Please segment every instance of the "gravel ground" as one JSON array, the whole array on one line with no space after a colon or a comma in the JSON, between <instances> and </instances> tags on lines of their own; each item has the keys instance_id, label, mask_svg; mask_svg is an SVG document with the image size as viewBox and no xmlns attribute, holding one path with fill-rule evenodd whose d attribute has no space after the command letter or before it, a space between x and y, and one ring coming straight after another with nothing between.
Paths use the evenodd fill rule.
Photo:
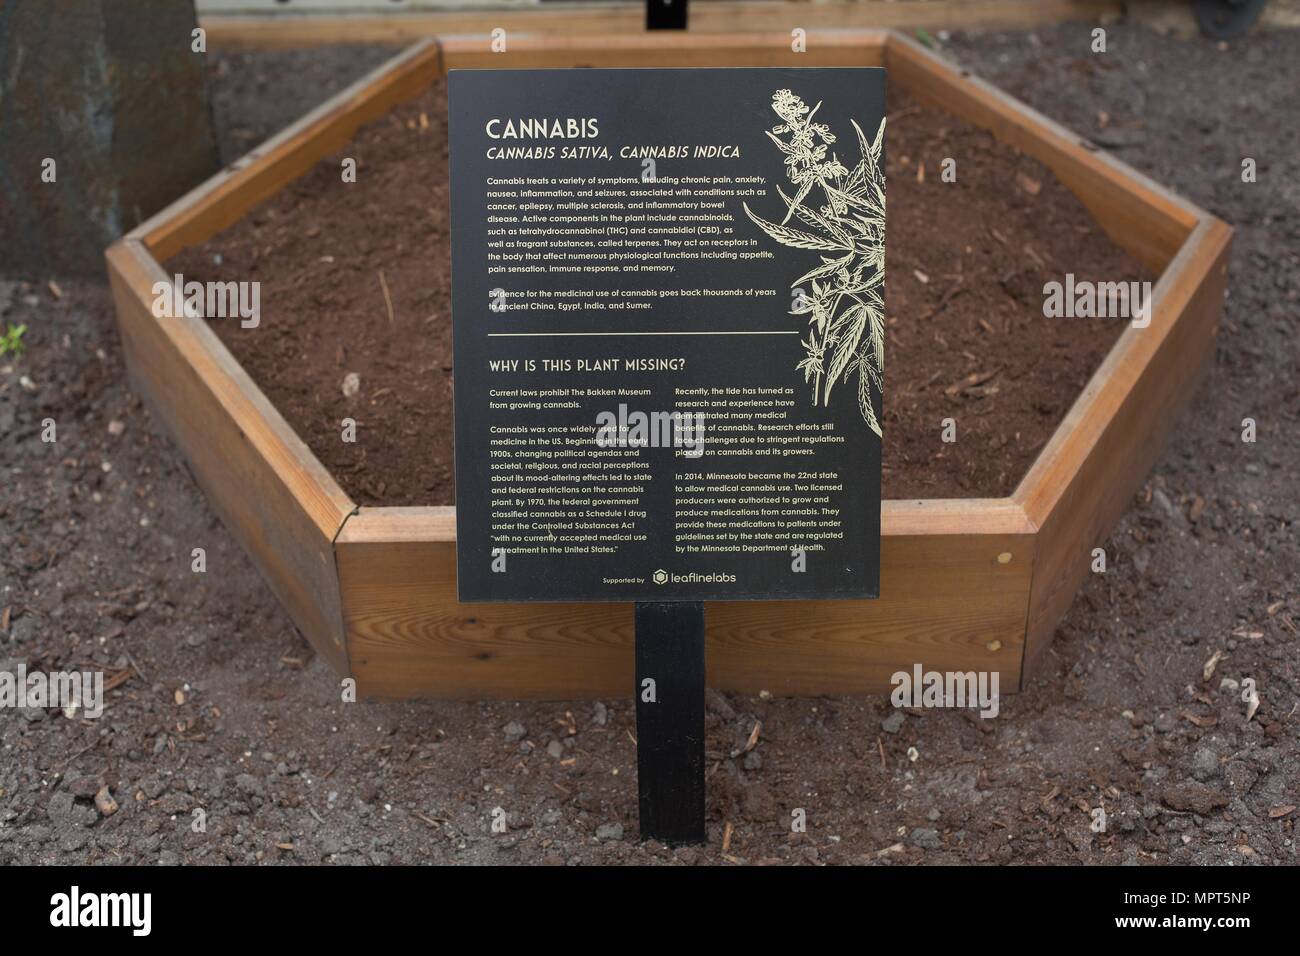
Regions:
<instances>
[{"instance_id":1,"label":"gravel ground","mask_svg":"<svg viewBox=\"0 0 1300 956\"><path fill-rule=\"evenodd\" d=\"M28 323L27 354L0 362L0 670L98 667L115 683L99 721L38 709L0 711L0 863L591 863L1295 863L1294 808L1300 801L1297 484L1300 457L1297 298L1300 293L1300 32L1263 33L1224 48L1114 23L1104 57L1088 54L1088 26L950 39L949 49L969 66L1235 225L1238 233L1217 362L1152 475L1106 544L1111 567L1088 581L1061 626L1044 672L990 722L953 712L894 711L885 700L709 697L709 844L676 850L636 841L634 718L630 701L341 703L336 677L307 647L126 384L109 299L102 285L63 283L57 298L42 276L0 280L0 321ZM216 113L228 160L387 55L387 51L343 49L215 59ZM1248 677L1258 685L1260 705L1248 723L1239 688ZM741 758L728 756L761 720L759 744ZM1240 182L1243 156L1257 159L1258 183ZM1092 833L1089 810L1105 805L1107 832ZM1258 421L1258 442L1240 441L1242 418ZM192 548L206 548L207 573L191 572ZM789 832L793 809L807 811L807 833ZM42 419L57 420L58 442L41 442ZM506 812L505 834L490 827L496 807Z\"/></svg>"}]
</instances>

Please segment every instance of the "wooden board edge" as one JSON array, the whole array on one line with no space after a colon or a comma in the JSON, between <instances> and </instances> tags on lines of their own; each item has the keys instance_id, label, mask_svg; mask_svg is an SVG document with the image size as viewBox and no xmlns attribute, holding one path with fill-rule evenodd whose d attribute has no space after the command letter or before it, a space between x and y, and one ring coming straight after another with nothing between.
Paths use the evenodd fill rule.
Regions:
<instances>
[{"instance_id":1,"label":"wooden board edge","mask_svg":"<svg viewBox=\"0 0 1300 956\"><path fill-rule=\"evenodd\" d=\"M711 602L707 608L710 686L751 695L766 690L779 696L880 694L890 689L890 674L922 664L925 670L999 671L1002 693L1015 693L1021 685L1025 618L1030 591L1034 535L962 537L967 554L953 557L954 540L941 536L900 537L882 545L913 554L906 567L894 571L915 580L890 608L882 602ZM572 699L626 694L632 683L632 604L459 605L454 598L454 545L448 542L387 544L343 544L339 563L341 596L354 675L362 696L385 699L428 697L455 699ZM920 595L950 583L969 592L936 605ZM1015 552L1015 562L1005 566L996 561L998 552Z\"/></svg>"},{"instance_id":2,"label":"wooden board edge","mask_svg":"<svg viewBox=\"0 0 1300 956\"><path fill-rule=\"evenodd\" d=\"M486 34L440 36L445 68L543 68L584 66L623 67L660 66L714 66L765 65L751 61L761 55L791 66L842 65L870 66L883 64L886 31L860 29L848 30L809 31L806 38L807 53L793 52L790 35L776 32L704 33L679 33L669 30L638 34L529 34L508 36L505 53L493 52L491 37Z\"/></svg>"},{"instance_id":3,"label":"wooden board edge","mask_svg":"<svg viewBox=\"0 0 1300 956\"><path fill-rule=\"evenodd\" d=\"M791 52L791 38L785 34L750 30L715 34L665 31L601 35L528 33L510 37L505 52L496 55L505 62L514 51L542 52L552 54L558 58L604 50L625 51L660 51L671 54L681 51L763 51L775 49ZM808 39L829 47L867 48L884 46L892 31L862 28L858 29L814 30L808 31ZM469 51L490 50L491 36L486 34L440 34L438 41L446 51Z\"/></svg>"},{"instance_id":4,"label":"wooden board edge","mask_svg":"<svg viewBox=\"0 0 1300 956\"><path fill-rule=\"evenodd\" d=\"M1158 275L1166 267L1198 224L1209 216L1203 210L1107 153L1060 124L898 31L889 31L885 60L893 81L903 83L914 96L988 130L997 137L1045 164L1080 199L1114 241Z\"/></svg>"},{"instance_id":5,"label":"wooden board edge","mask_svg":"<svg viewBox=\"0 0 1300 956\"><path fill-rule=\"evenodd\" d=\"M157 322L195 372L226 403L229 413L264 457L275 464L278 472L304 492L298 499L327 540L333 540L347 516L358 508L215 334L205 320L184 316ZM139 242L123 238L111 245L105 254L110 271L121 278L144 309L151 310L153 283L169 281L169 277Z\"/></svg>"},{"instance_id":6,"label":"wooden board edge","mask_svg":"<svg viewBox=\"0 0 1300 956\"><path fill-rule=\"evenodd\" d=\"M416 96L443 72L438 42L430 38L393 57L293 123L126 234L126 238L140 242L156 260L164 262L186 247L201 243L244 216L249 210L310 169L322 158L348 144L359 127L382 116L401 103Z\"/></svg>"},{"instance_id":7,"label":"wooden board edge","mask_svg":"<svg viewBox=\"0 0 1300 956\"><path fill-rule=\"evenodd\" d=\"M1127 330L1088 385L1012 497L1022 505L1041 538L1032 580L1023 672L1028 680L1041 669L1043 656L1090 567L1091 549L1102 544L1163 451L1168 431L1194 393L1206 367L1212 363L1224 297L1233 230L1219 219L1206 217L1168 271L1149 328Z\"/></svg>"},{"instance_id":8,"label":"wooden board edge","mask_svg":"<svg viewBox=\"0 0 1300 956\"><path fill-rule=\"evenodd\" d=\"M637 2L619 3L547 3L544 9L467 10L375 15L306 15L269 17L211 14L199 18L211 50L299 48L348 43L406 44L423 38L461 34L485 35L498 26L510 33L637 33L644 30L644 5ZM1122 0L934 0L916 4L856 3L794 4L777 0L719 0L692 7L689 32L781 31L787 35L791 29L920 28L957 30L984 27L1022 27L1097 18L1123 13Z\"/></svg>"},{"instance_id":9,"label":"wooden board edge","mask_svg":"<svg viewBox=\"0 0 1300 956\"><path fill-rule=\"evenodd\" d=\"M114 300L117 322L133 387L152 408L159 423L167 427L213 506L308 640L342 674L349 670L332 542L356 506L229 353L204 320L187 317L159 319L153 313L153 284L169 280L139 241L122 238L106 249L105 260ZM248 445L263 477L273 475L285 501L301 515L288 537L327 565L299 575L292 569L277 572L272 561L259 555L257 543L269 548L279 529L240 529L229 494L241 476L219 472L224 465L203 467L190 452L209 436L175 432L175 409L160 407L163 374L193 379L204 398L210 397L233 434ZM146 367L134 359L134 349L144 340L164 349L168 360ZM276 554L276 560L291 561L291 556Z\"/></svg>"},{"instance_id":10,"label":"wooden board edge","mask_svg":"<svg viewBox=\"0 0 1300 956\"><path fill-rule=\"evenodd\" d=\"M1019 689L1036 535L1019 505L1005 498L984 501L888 502L883 509L886 529L882 544L882 593L897 604L888 608L880 602L710 602L710 686L752 694L763 688L779 694L873 694L889 690L887 673L920 662L928 669L972 669L977 661L997 661L1004 693ZM455 599L454 509L448 508L363 508L347 522L337 541L340 596L353 670L361 695L372 697L506 698L569 699L625 693L630 684L632 655L631 604L498 605L460 604ZM916 579L933 580L938 588L965 585L971 593L935 608L921 599ZM845 644L846 620L865 620L861 644ZM927 637L915 647L898 637L918 630ZM883 620L886 636L870 633L871 620ZM891 575L907 593L886 593ZM912 620L922 607L931 619L917 624ZM903 565L890 560L891 555L906 555ZM968 574L985 583L971 587Z\"/></svg>"},{"instance_id":11,"label":"wooden board edge","mask_svg":"<svg viewBox=\"0 0 1300 956\"><path fill-rule=\"evenodd\" d=\"M1032 534L1035 530L1021 504L1010 498L972 499L889 500L882 502L882 536L976 534ZM360 507L340 531L338 539L348 544L375 543L456 542L456 514L454 506L413 506L409 507Z\"/></svg>"},{"instance_id":12,"label":"wooden board edge","mask_svg":"<svg viewBox=\"0 0 1300 956\"><path fill-rule=\"evenodd\" d=\"M1128 401L1140 375L1185 318L1189 303L1213 277L1214 271L1225 272L1234 230L1222 221L1208 214L1153 288L1152 320L1147 328L1127 327L1084 387L1011 496L1035 526L1039 528L1059 505L1064 489L1056 477L1077 472L1093 452L1113 413L1111 406Z\"/></svg>"},{"instance_id":13,"label":"wooden board edge","mask_svg":"<svg viewBox=\"0 0 1300 956\"><path fill-rule=\"evenodd\" d=\"M440 506L378 507L362 506L344 526L339 535L339 543L345 545L368 543L438 542L455 543L455 506Z\"/></svg>"}]
</instances>

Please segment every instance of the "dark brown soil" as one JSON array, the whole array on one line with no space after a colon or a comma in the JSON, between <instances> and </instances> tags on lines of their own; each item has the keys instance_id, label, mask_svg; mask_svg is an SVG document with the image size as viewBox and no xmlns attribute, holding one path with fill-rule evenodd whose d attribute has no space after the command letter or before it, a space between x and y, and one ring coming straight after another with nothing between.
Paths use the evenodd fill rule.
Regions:
<instances>
[{"instance_id":1,"label":"dark brown soil","mask_svg":"<svg viewBox=\"0 0 1300 956\"><path fill-rule=\"evenodd\" d=\"M262 322L255 330L217 319L217 333L354 499L369 506L454 503L451 397L450 271L445 90L441 84L426 96L360 131L355 142L212 240L177 257L168 268L198 280L261 280ZM968 124L891 92L887 151L890 200L886 299L890 329L882 477L885 497L996 497L1010 493L1124 326L1114 319L1044 319L1042 285L1071 271L1079 278L1125 280L1143 277L1140 267L1103 235L1079 202L1042 165ZM952 417L963 454L941 440L941 422ZM345 155L358 161L357 183L343 183L340 171ZM941 181L941 162L959 156L956 183ZM358 442L340 441L340 420L356 419ZM350 372L359 375L360 393L345 398L341 383Z\"/></svg>"}]
</instances>

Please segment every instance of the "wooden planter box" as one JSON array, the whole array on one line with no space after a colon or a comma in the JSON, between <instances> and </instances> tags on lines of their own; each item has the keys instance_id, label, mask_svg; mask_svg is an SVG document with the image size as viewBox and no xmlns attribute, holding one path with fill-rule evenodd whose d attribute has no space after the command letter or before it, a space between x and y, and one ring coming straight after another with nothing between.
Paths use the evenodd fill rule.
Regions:
<instances>
[{"instance_id":1,"label":"wooden planter box","mask_svg":"<svg viewBox=\"0 0 1300 956\"><path fill-rule=\"evenodd\" d=\"M119 240L105 254L131 381L178 443L208 496L309 641L366 695L460 697L571 697L625 694L633 684L631 605L460 605L455 590L455 508L358 508L200 318L155 319L152 284L169 279L159 263L217 233L321 159L345 146L358 128L417 95L449 68L611 66L882 66L914 96L988 130L1048 166L1080 199L1112 239L1157 274L1151 325L1126 330L1009 498L885 501L879 601L713 603L708 610L708 680L716 687L749 693L818 694L880 692L899 669L998 670L1003 690L1017 689L1033 673L1089 567L1092 548L1103 542L1155 460L1164 438L1214 351L1232 233L1228 226L900 34L870 31L809 33L806 54L793 54L786 34L509 37L509 54L491 54L486 35L430 39L400 55Z\"/></svg>"}]
</instances>

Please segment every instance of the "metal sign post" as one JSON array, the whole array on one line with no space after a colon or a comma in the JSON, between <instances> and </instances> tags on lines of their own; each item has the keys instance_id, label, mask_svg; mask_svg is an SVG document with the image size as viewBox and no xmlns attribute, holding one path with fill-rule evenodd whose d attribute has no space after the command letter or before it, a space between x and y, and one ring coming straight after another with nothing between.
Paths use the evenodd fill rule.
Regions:
<instances>
[{"instance_id":1,"label":"metal sign post","mask_svg":"<svg viewBox=\"0 0 1300 956\"><path fill-rule=\"evenodd\" d=\"M647 0L646 30L687 30L688 16L688 0Z\"/></svg>"},{"instance_id":2,"label":"metal sign post","mask_svg":"<svg viewBox=\"0 0 1300 956\"><path fill-rule=\"evenodd\" d=\"M636 709L639 805L641 836L673 845L704 842L705 836L704 722L705 673L704 668L704 606L702 602L640 603L635 604Z\"/></svg>"}]
</instances>

